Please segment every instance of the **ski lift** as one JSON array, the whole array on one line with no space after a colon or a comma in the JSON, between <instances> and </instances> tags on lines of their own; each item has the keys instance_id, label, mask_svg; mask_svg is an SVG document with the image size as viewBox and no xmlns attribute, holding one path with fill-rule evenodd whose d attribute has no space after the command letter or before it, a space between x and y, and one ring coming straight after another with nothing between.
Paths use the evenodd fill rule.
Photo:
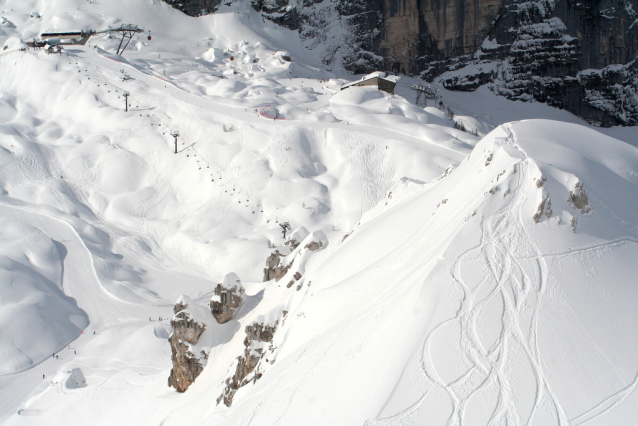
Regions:
<instances>
[{"instance_id":1,"label":"ski lift","mask_svg":"<svg viewBox=\"0 0 638 426\"><path fill-rule=\"evenodd\" d=\"M149 30L148 40L151 41L152 39L151 35L151 31Z\"/></svg>"}]
</instances>

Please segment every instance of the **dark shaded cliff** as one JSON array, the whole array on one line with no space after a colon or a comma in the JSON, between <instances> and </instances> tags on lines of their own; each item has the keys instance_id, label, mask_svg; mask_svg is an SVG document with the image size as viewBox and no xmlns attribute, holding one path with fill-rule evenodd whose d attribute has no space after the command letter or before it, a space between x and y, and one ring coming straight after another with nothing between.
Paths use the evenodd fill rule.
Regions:
<instances>
[{"instance_id":1,"label":"dark shaded cliff","mask_svg":"<svg viewBox=\"0 0 638 426\"><path fill-rule=\"evenodd\" d=\"M543 102L572 112L600 125L638 124L638 72L635 58L638 54L638 0L542 0L536 1L500 0L307 0L297 3L292 0L251 0L253 8L275 22L298 31L313 46L322 46L323 61L328 67L338 62L351 72L359 73L377 69L418 76L430 81L439 77L447 88L454 90L473 90L487 83L494 92L512 99ZM198 10L215 11L214 0L183 0L179 2L164 0L170 3L179 3L181 9L190 14Z\"/></svg>"},{"instance_id":2,"label":"dark shaded cliff","mask_svg":"<svg viewBox=\"0 0 638 426\"><path fill-rule=\"evenodd\" d=\"M173 7L191 16L199 16L204 15L213 11L221 2L221 0L162 0L167 3Z\"/></svg>"}]
</instances>

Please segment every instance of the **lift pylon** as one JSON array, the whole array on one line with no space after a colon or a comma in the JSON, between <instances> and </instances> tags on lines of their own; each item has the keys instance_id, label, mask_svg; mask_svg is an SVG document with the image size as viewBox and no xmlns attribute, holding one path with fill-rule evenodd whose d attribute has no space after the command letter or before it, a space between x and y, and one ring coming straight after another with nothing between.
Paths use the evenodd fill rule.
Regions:
<instances>
[{"instance_id":1,"label":"lift pylon","mask_svg":"<svg viewBox=\"0 0 638 426\"><path fill-rule=\"evenodd\" d=\"M436 99L438 91L438 89L434 89L430 86L426 87L419 85L412 85L410 88L416 92L416 102L417 106L424 108L427 106L427 99Z\"/></svg>"}]
</instances>

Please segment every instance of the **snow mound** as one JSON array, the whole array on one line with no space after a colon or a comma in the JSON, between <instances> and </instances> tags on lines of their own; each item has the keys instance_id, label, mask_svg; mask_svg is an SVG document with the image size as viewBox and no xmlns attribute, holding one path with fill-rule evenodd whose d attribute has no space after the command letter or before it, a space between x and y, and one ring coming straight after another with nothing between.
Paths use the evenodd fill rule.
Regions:
<instances>
[{"instance_id":1,"label":"snow mound","mask_svg":"<svg viewBox=\"0 0 638 426\"><path fill-rule=\"evenodd\" d=\"M77 337L88 324L88 317L77 305L75 301L64 294L62 284L62 272L66 250L63 244L53 240L39 230L26 224L4 218L0 236L0 330L0 375L14 374L30 368L46 359Z\"/></svg>"},{"instance_id":2,"label":"snow mound","mask_svg":"<svg viewBox=\"0 0 638 426\"><path fill-rule=\"evenodd\" d=\"M26 45L22 39L18 37L11 37L7 38L1 51L5 51L18 50L26 48ZM6 25L10 24L5 20L4 24Z\"/></svg>"}]
</instances>

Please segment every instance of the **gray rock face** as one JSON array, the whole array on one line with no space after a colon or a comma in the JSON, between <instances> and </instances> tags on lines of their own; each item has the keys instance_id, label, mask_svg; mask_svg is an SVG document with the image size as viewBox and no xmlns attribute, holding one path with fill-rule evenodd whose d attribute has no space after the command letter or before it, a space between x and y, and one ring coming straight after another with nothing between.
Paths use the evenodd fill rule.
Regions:
<instances>
[{"instance_id":1,"label":"gray rock face","mask_svg":"<svg viewBox=\"0 0 638 426\"><path fill-rule=\"evenodd\" d=\"M199 338L206 328L205 324L195 321L187 309L190 302L183 301L177 303L174 308L176 314L171 321L171 325L174 331L169 338L172 353L171 358L173 365L168 380L168 385L173 387L179 392L185 392L201 372L203 368L201 361L201 354L197 355L191 352L187 343L192 345L196 344Z\"/></svg>"},{"instance_id":2,"label":"gray rock face","mask_svg":"<svg viewBox=\"0 0 638 426\"><path fill-rule=\"evenodd\" d=\"M221 4L221 0L163 0L167 3L173 7L191 16L199 16L204 15L213 11Z\"/></svg>"},{"instance_id":3,"label":"gray rock face","mask_svg":"<svg viewBox=\"0 0 638 426\"><path fill-rule=\"evenodd\" d=\"M171 321L171 325L173 328L173 336L182 341L185 341L191 344L196 344L199 338L205 329L205 325L199 323L191 318L190 314L184 310L182 310L173 317Z\"/></svg>"},{"instance_id":4,"label":"gray rock face","mask_svg":"<svg viewBox=\"0 0 638 426\"><path fill-rule=\"evenodd\" d=\"M179 392L185 392L188 388L195 380L199 375L203 369L200 359L188 350L188 346L172 335L168 340L171 345L173 367L171 370L168 380L168 385L173 387Z\"/></svg>"},{"instance_id":5,"label":"gray rock face","mask_svg":"<svg viewBox=\"0 0 638 426\"><path fill-rule=\"evenodd\" d=\"M268 325L260 323L255 323L245 328L246 337L244 341L245 348L242 356L238 357L238 361L234 375L226 380L226 387L222 395L218 396L217 403L223 402L226 406L230 407L233 401L234 395L238 389L249 383L257 381L262 375L259 371L258 366L267 351L260 344L267 343L271 343L278 324L278 322L273 325Z\"/></svg>"},{"instance_id":6,"label":"gray rock face","mask_svg":"<svg viewBox=\"0 0 638 426\"><path fill-rule=\"evenodd\" d=\"M328 68L337 62L357 74L377 69L419 76L429 81L443 74L444 85L451 90L474 90L481 85L490 84L494 92L511 99L542 102L565 109L602 126L621 124L638 125L638 73L635 68L638 52L638 0L475 0L421 0L410 2L395 0L307 0L301 3L290 0L251 0L252 6L267 18L299 32L310 48L315 48ZM215 9L217 0L164 0L191 15L205 6L209 12ZM335 25L345 30L340 41L330 38Z\"/></svg>"},{"instance_id":7,"label":"gray rock face","mask_svg":"<svg viewBox=\"0 0 638 426\"><path fill-rule=\"evenodd\" d=\"M283 257L277 249L267 258L266 262L266 266L264 269L264 276L263 281L266 282L274 279L277 281L284 277L294 262L292 261L286 266L281 265L281 257Z\"/></svg>"},{"instance_id":8,"label":"gray rock face","mask_svg":"<svg viewBox=\"0 0 638 426\"><path fill-rule=\"evenodd\" d=\"M315 251L323 247L323 243L320 241L311 241L310 243L303 247L311 251Z\"/></svg>"},{"instance_id":9,"label":"gray rock face","mask_svg":"<svg viewBox=\"0 0 638 426\"><path fill-rule=\"evenodd\" d=\"M247 344L252 341L268 342L272 341L276 327L259 323L255 323L245 328L245 332L247 336L245 342Z\"/></svg>"},{"instance_id":10,"label":"gray rock face","mask_svg":"<svg viewBox=\"0 0 638 426\"><path fill-rule=\"evenodd\" d=\"M244 299L245 291L243 286L238 276L234 273L230 273L223 278L222 282L218 284L214 291L214 295L210 302L210 307L213 315L219 324L225 323L231 320Z\"/></svg>"},{"instance_id":11,"label":"gray rock face","mask_svg":"<svg viewBox=\"0 0 638 426\"><path fill-rule=\"evenodd\" d=\"M581 214L585 214L590 213L593 209L588 203L588 198L584 189L581 182L578 182L575 186L574 191L570 191L568 202L574 209L580 210Z\"/></svg>"},{"instance_id":12,"label":"gray rock face","mask_svg":"<svg viewBox=\"0 0 638 426\"><path fill-rule=\"evenodd\" d=\"M526 1L505 0L498 14L480 46L475 46L474 54L457 57L454 65L444 60L431 77L442 71L452 71L443 75L443 85L452 90L473 90L487 82L495 93L514 100L543 102L555 107L562 108L602 126L622 124L638 125L638 91L635 67L637 48L638 27L632 25L636 18L635 10L638 0L620 2L611 0L575 2L567 1ZM627 64L622 67L609 64Z\"/></svg>"}]
</instances>

